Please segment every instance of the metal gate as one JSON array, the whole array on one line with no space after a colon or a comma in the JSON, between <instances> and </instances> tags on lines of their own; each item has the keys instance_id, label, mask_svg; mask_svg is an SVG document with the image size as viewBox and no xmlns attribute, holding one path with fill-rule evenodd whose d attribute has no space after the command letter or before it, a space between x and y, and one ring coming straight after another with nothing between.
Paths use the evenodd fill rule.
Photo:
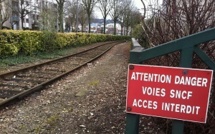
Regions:
<instances>
[{"instance_id":1,"label":"metal gate","mask_svg":"<svg viewBox=\"0 0 215 134\"><path fill-rule=\"evenodd\" d=\"M200 44L210 41L215 40L215 28L213 28L194 34L175 40L168 42L152 48L146 49L144 49L140 46L138 44L133 38L132 40L133 44L133 48L130 52L130 63L141 64L145 61L156 57L161 56L178 51L178 53L180 56L179 66L182 67L191 67L193 59L193 54L195 53L208 67L209 68L215 70L215 62L200 48ZM139 132L139 115L131 114L127 113L126 118L126 128L125 133L128 134L138 134ZM183 134L184 128L184 122L182 121L174 120L172 126L172 133L175 134Z\"/></svg>"}]
</instances>

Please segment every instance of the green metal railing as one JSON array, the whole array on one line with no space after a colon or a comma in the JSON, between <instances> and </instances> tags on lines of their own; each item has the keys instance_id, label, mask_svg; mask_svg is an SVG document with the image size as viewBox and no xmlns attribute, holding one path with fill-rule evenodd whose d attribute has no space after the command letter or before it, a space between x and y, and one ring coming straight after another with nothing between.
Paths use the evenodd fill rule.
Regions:
<instances>
[{"instance_id":1,"label":"green metal railing","mask_svg":"<svg viewBox=\"0 0 215 134\"><path fill-rule=\"evenodd\" d=\"M180 52L180 67L191 67L193 58L193 53L196 53L203 62L210 68L214 70L215 70L215 62L204 52L199 47L201 43L204 43L213 40L215 40L215 28L213 28L201 32L184 37L173 41L171 41L155 47L147 49L143 49L140 47L136 47L130 51L130 63L140 64L147 60L160 56L161 56L178 51ZM139 132L139 115L138 115L127 113L126 118L126 127L125 134L138 134ZM183 134L184 128L184 122L182 121L174 120L172 126L172 134Z\"/></svg>"}]
</instances>

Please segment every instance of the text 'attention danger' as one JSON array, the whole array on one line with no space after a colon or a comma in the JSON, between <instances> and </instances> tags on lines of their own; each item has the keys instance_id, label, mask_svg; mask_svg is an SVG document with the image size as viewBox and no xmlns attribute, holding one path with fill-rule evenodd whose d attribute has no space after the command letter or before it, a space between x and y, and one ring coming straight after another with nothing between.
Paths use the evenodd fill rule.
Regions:
<instances>
[{"instance_id":1,"label":"text 'attention danger'","mask_svg":"<svg viewBox=\"0 0 215 134\"><path fill-rule=\"evenodd\" d=\"M206 121L206 116L208 105L209 95L211 86L212 70L204 70L184 68L175 68L156 66L150 66L130 64L129 66L133 66L128 71L128 76L127 99L127 112L152 116L184 120L205 123Z\"/></svg>"}]
</instances>

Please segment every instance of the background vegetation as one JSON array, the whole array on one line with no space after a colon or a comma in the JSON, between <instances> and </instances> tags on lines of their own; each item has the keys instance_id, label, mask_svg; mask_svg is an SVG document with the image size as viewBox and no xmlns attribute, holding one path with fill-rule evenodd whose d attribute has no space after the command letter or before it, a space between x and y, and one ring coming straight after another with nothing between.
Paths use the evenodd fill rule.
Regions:
<instances>
[{"instance_id":1,"label":"background vegetation","mask_svg":"<svg viewBox=\"0 0 215 134\"><path fill-rule=\"evenodd\" d=\"M138 39L144 43L142 44L149 47L153 47L169 41L170 41L202 31L206 29L215 27L215 13L214 15L215 7L215 0L204 0L206 1L198 0L165 0L161 5L154 0L150 0L152 4L147 6L144 0L141 0L143 4L143 14L141 24L137 29L141 28L140 30L136 30L136 34ZM185 134L215 134L215 95L214 84L213 84L211 92L209 108L207 122L206 124L195 123L185 122ZM152 59L143 63L145 64L155 65L174 66L179 66L180 56L180 52L176 52L169 54ZM215 61L215 42L213 41L204 43L199 46L209 57ZM163 119L159 118L154 118L154 120L162 130L166 133L171 133L171 126L172 120ZM208 69L208 66L203 63L198 56L194 52L192 67L197 68Z\"/></svg>"},{"instance_id":2,"label":"background vegetation","mask_svg":"<svg viewBox=\"0 0 215 134\"><path fill-rule=\"evenodd\" d=\"M96 34L70 33L57 33L46 31L41 32L35 31L19 31L5 30L1 30L0 33L0 54L1 58L8 57L6 56L27 55L33 55L42 52L51 52L55 50L61 49L63 48L80 46L87 45L98 42L112 41L117 40L129 39L129 37L127 36L117 36L100 34Z\"/></svg>"}]
</instances>

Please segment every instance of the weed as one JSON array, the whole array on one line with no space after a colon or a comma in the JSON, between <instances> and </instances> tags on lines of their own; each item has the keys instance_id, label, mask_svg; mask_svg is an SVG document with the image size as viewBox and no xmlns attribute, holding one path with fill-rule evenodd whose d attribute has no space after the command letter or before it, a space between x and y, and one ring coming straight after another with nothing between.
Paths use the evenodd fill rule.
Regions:
<instances>
[{"instance_id":1,"label":"weed","mask_svg":"<svg viewBox=\"0 0 215 134\"><path fill-rule=\"evenodd\" d=\"M99 84L99 80L94 80L90 82L89 81L89 85L95 87L93 86L97 86Z\"/></svg>"},{"instance_id":2,"label":"weed","mask_svg":"<svg viewBox=\"0 0 215 134\"><path fill-rule=\"evenodd\" d=\"M45 52L37 53L33 55L29 56L25 55L12 56L8 57L1 57L0 60L0 67L5 68L8 66L13 66L18 64L29 63L37 61L44 59L52 59L61 57L67 55L71 54L73 51L74 53L74 51L73 47L69 48L56 50L52 52Z\"/></svg>"}]
</instances>

